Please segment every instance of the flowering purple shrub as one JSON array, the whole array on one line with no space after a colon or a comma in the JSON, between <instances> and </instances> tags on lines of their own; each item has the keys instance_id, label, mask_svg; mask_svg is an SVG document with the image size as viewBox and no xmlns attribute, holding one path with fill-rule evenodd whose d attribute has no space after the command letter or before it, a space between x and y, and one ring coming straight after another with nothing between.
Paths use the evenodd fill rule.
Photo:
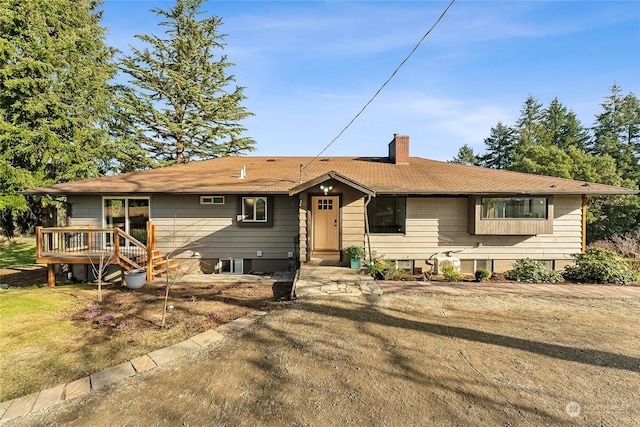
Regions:
<instances>
[{"instance_id":1,"label":"flowering purple shrub","mask_svg":"<svg viewBox=\"0 0 640 427\"><path fill-rule=\"evenodd\" d=\"M206 313L206 317L211 320L213 320L219 317L220 317L221 313L219 312L211 312L207 314Z\"/></svg>"},{"instance_id":2,"label":"flowering purple shrub","mask_svg":"<svg viewBox=\"0 0 640 427\"><path fill-rule=\"evenodd\" d=\"M84 320L89 320L93 319L98 316L99 312L95 311L88 311L83 317Z\"/></svg>"},{"instance_id":3,"label":"flowering purple shrub","mask_svg":"<svg viewBox=\"0 0 640 427\"><path fill-rule=\"evenodd\" d=\"M114 319L115 317L112 315L104 315L98 319L98 323L101 324L108 322Z\"/></svg>"},{"instance_id":4,"label":"flowering purple shrub","mask_svg":"<svg viewBox=\"0 0 640 427\"><path fill-rule=\"evenodd\" d=\"M130 319L125 319L117 324L115 327L117 329L121 329L126 328L132 325L133 321Z\"/></svg>"},{"instance_id":5,"label":"flowering purple shrub","mask_svg":"<svg viewBox=\"0 0 640 427\"><path fill-rule=\"evenodd\" d=\"M83 317L84 320L91 320L98 316L99 314L99 307L96 305L90 305L85 308L86 313Z\"/></svg>"}]
</instances>

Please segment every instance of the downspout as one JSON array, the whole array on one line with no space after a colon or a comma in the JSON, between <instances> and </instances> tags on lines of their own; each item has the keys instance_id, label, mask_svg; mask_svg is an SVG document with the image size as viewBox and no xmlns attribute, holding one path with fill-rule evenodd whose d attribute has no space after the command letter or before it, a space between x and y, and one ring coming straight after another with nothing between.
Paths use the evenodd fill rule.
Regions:
<instances>
[{"instance_id":1,"label":"downspout","mask_svg":"<svg viewBox=\"0 0 640 427\"><path fill-rule=\"evenodd\" d=\"M368 216L367 212L368 206L371 200L371 195L366 195L365 203L364 208L365 232L369 256L369 264L373 263L372 255L370 239L369 227Z\"/></svg>"},{"instance_id":2,"label":"downspout","mask_svg":"<svg viewBox=\"0 0 640 427\"><path fill-rule=\"evenodd\" d=\"M586 253L587 241L587 198L586 194L583 194L582 197L582 253Z\"/></svg>"}]
</instances>

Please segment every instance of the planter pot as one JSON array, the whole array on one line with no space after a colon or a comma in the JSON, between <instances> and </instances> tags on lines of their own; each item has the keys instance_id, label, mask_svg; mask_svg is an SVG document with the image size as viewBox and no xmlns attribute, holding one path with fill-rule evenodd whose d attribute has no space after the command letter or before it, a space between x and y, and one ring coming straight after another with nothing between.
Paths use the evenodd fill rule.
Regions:
<instances>
[{"instance_id":1,"label":"planter pot","mask_svg":"<svg viewBox=\"0 0 640 427\"><path fill-rule=\"evenodd\" d=\"M357 269L361 268L361 259L357 258L352 258L350 261L350 265L352 269Z\"/></svg>"},{"instance_id":2,"label":"planter pot","mask_svg":"<svg viewBox=\"0 0 640 427\"><path fill-rule=\"evenodd\" d=\"M130 289L140 289L145 284L147 271L146 269L133 269L135 270L125 271L124 274L124 279L126 287Z\"/></svg>"}]
</instances>

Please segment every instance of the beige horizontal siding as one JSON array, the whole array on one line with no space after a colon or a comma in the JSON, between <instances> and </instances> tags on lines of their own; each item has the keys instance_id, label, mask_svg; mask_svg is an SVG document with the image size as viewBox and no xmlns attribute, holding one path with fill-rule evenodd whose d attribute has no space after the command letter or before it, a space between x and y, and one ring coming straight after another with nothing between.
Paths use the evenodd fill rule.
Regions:
<instances>
[{"instance_id":1,"label":"beige horizontal siding","mask_svg":"<svg viewBox=\"0 0 640 427\"><path fill-rule=\"evenodd\" d=\"M372 250L391 259L416 259L427 258L437 252L452 250L463 250L455 256L465 259L516 259L528 257L539 259L569 259L571 254L581 251L581 196L555 196L553 234L542 234L534 236L473 236L468 231L468 198L407 198L407 227L406 234L371 234Z\"/></svg>"},{"instance_id":2,"label":"beige horizontal siding","mask_svg":"<svg viewBox=\"0 0 640 427\"><path fill-rule=\"evenodd\" d=\"M364 246L364 198L360 192L345 186L343 189L341 213L341 243L340 248L343 249L352 245Z\"/></svg>"}]
</instances>

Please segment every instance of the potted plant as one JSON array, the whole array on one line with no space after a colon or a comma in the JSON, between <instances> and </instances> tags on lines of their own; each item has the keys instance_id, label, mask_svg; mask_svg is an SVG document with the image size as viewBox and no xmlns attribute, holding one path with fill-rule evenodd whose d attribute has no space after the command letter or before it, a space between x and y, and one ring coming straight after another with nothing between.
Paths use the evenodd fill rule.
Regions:
<instances>
[{"instance_id":1,"label":"potted plant","mask_svg":"<svg viewBox=\"0 0 640 427\"><path fill-rule=\"evenodd\" d=\"M351 245L344 250L345 254L350 258L350 264L351 268L356 269L361 267L361 260L365 258L365 250L363 247L356 245Z\"/></svg>"}]
</instances>

